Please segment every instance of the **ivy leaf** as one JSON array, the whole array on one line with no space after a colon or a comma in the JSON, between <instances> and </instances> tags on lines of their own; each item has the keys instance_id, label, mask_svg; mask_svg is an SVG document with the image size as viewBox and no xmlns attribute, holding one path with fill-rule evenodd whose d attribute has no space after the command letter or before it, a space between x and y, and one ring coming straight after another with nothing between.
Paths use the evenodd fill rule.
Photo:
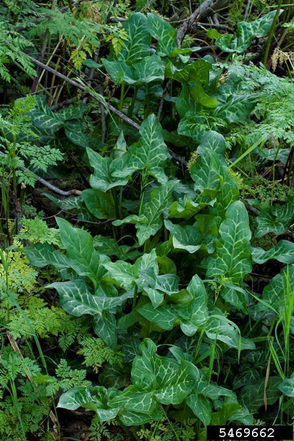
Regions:
<instances>
[{"instance_id":1,"label":"ivy leaf","mask_svg":"<svg viewBox=\"0 0 294 441\"><path fill-rule=\"evenodd\" d=\"M165 183L167 179L162 168L168 157L167 145L164 142L161 125L155 115L151 114L141 125L140 132L141 137L139 142L133 145L129 149L129 159L126 165L125 169L113 172L112 176L119 178L123 178L132 174L137 171L143 171L148 175L155 176L160 183Z\"/></svg>"},{"instance_id":2,"label":"ivy leaf","mask_svg":"<svg viewBox=\"0 0 294 441\"><path fill-rule=\"evenodd\" d=\"M249 224L249 220L247 211L244 205L241 201L236 201L230 205L226 213L226 218L222 223L219 230L219 233L221 237L220 241L216 243L216 254L208 258L207 277L215 278L217 276L227 277L237 284L242 282L244 275L250 273L251 269L251 264L249 247L251 235Z\"/></svg>"},{"instance_id":3,"label":"ivy leaf","mask_svg":"<svg viewBox=\"0 0 294 441\"><path fill-rule=\"evenodd\" d=\"M151 37L147 29L147 19L143 14L139 13L135 13L129 17L127 21L123 24L123 28L126 32L128 40L124 41L124 45L117 58L130 62L134 62L149 55L150 51Z\"/></svg>"},{"instance_id":4,"label":"ivy leaf","mask_svg":"<svg viewBox=\"0 0 294 441\"><path fill-rule=\"evenodd\" d=\"M292 242L284 240L280 240L276 246L267 251L266 251L259 247L255 248L251 247L250 249L253 261L258 264L263 264L269 260L274 259L280 262L284 263L289 264L294 262L294 245Z\"/></svg>"},{"instance_id":5,"label":"ivy leaf","mask_svg":"<svg viewBox=\"0 0 294 441\"><path fill-rule=\"evenodd\" d=\"M101 219L111 219L116 217L116 211L114 202L112 197L110 193L106 193L96 189L87 189L82 192L82 197L85 204L87 208L96 218Z\"/></svg>"},{"instance_id":6,"label":"ivy leaf","mask_svg":"<svg viewBox=\"0 0 294 441\"><path fill-rule=\"evenodd\" d=\"M90 178L90 184L92 188L105 192L115 187L119 186L123 186L127 184L129 178L116 178L111 175L122 163L120 158L113 160L109 157L103 157L99 154L88 148L87 152L90 164L94 170L94 174Z\"/></svg>"},{"instance_id":7,"label":"ivy leaf","mask_svg":"<svg viewBox=\"0 0 294 441\"><path fill-rule=\"evenodd\" d=\"M201 235L198 230L194 227L190 225L183 226L174 224L169 220L164 221L165 226L171 234L172 239L173 243L173 247L176 249L181 249L187 251L192 254L199 250L201 246Z\"/></svg>"}]
</instances>

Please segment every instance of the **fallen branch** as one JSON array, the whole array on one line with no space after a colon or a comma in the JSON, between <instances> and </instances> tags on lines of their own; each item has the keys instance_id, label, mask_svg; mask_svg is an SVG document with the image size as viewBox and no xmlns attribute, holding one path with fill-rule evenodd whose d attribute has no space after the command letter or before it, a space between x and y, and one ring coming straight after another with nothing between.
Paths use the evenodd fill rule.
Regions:
<instances>
[{"instance_id":1,"label":"fallen branch","mask_svg":"<svg viewBox=\"0 0 294 441\"><path fill-rule=\"evenodd\" d=\"M199 6L184 22L179 28L177 34L177 42L179 49L186 34L192 27L196 20L198 20L206 16L214 13L216 7L224 3L224 0L203 0L205 1L201 4Z\"/></svg>"},{"instance_id":2,"label":"fallen branch","mask_svg":"<svg viewBox=\"0 0 294 441\"><path fill-rule=\"evenodd\" d=\"M91 97L97 101L110 111L116 115L125 122L129 125L137 130L140 130L140 125L110 104L96 94L91 92L87 87L80 83L67 77L54 69L50 67L38 60L23 52L20 52L25 56L32 62L36 65L41 67L56 76L67 82L73 86L83 91L88 93ZM176 161L181 165L186 168L188 164L186 160L172 151L172 150L168 149L169 153L175 161Z\"/></svg>"}]
</instances>

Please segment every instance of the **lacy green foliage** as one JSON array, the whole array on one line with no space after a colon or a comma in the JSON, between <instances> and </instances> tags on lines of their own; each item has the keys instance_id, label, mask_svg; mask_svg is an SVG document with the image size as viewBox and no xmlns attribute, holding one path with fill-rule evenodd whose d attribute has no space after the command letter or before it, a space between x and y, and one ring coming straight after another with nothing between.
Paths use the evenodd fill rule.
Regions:
<instances>
[{"instance_id":1,"label":"lacy green foliage","mask_svg":"<svg viewBox=\"0 0 294 441\"><path fill-rule=\"evenodd\" d=\"M91 383L86 380L86 370L78 369L73 369L68 365L67 360L61 359L59 364L55 371L55 377L48 378L46 377L42 377L36 378L38 382L46 384L46 392L47 396L54 396L61 388L64 392L78 385L81 387L88 387Z\"/></svg>"},{"instance_id":2,"label":"lacy green foliage","mask_svg":"<svg viewBox=\"0 0 294 441\"><path fill-rule=\"evenodd\" d=\"M7 66L10 63L21 66L29 75L33 76L35 72L31 62L21 53L24 50L28 47L32 47L33 45L31 41L25 38L20 34L11 28L7 26L6 22L1 20L2 17L0 15L0 77L7 82L11 82L11 75Z\"/></svg>"},{"instance_id":3,"label":"lacy green foliage","mask_svg":"<svg viewBox=\"0 0 294 441\"><path fill-rule=\"evenodd\" d=\"M23 310L26 316L26 320L23 315L15 313L11 318L8 326L11 333L15 338L19 338L24 335L31 335L31 327L33 328L37 336L44 338L51 336L60 336L65 332L75 334L76 327L72 320L61 308L52 306L51 308L45 307L46 303L40 298L32 297L25 306L28 308ZM29 320L30 325L28 324L27 319Z\"/></svg>"},{"instance_id":4,"label":"lacy green foliage","mask_svg":"<svg viewBox=\"0 0 294 441\"><path fill-rule=\"evenodd\" d=\"M167 441L171 441L174 439L179 439L185 441L190 441L194 440L197 435L195 429L195 425L197 420L193 419L188 419L183 423L173 423L172 428L169 421L164 418L161 422L157 422L151 423L149 428L139 430L137 433L138 438L143 441L161 441L159 440Z\"/></svg>"},{"instance_id":5,"label":"lacy green foliage","mask_svg":"<svg viewBox=\"0 0 294 441\"><path fill-rule=\"evenodd\" d=\"M84 356L85 361L84 362L87 367L92 367L97 374L105 361L111 365L115 365L122 366L123 358L121 352L114 351L106 345L101 339L89 336L82 338L79 342L81 346L78 353Z\"/></svg>"},{"instance_id":6,"label":"lacy green foliage","mask_svg":"<svg viewBox=\"0 0 294 441\"><path fill-rule=\"evenodd\" d=\"M2 153L5 156L0 156L0 166L7 174L11 170L16 170L15 174L18 178L19 182L29 185L34 185L35 181L35 177L29 171L27 172L15 169L28 165L33 170L37 170L47 171L48 167L54 165L64 157L58 149L45 145L41 146L37 144L38 136L35 132L32 126L32 122L30 114L36 106L36 98L32 96L28 97L16 100L12 109L4 111L2 116L0 113L1 128L0 137Z\"/></svg>"},{"instance_id":7,"label":"lacy green foliage","mask_svg":"<svg viewBox=\"0 0 294 441\"><path fill-rule=\"evenodd\" d=\"M46 222L37 217L33 219L22 219L22 228L20 232L17 236L17 239L27 241L30 243L46 243L60 246L61 244L59 231L54 228L49 228L46 223Z\"/></svg>"},{"instance_id":8,"label":"lacy green foliage","mask_svg":"<svg viewBox=\"0 0 294 441\"><path fill-rule=\"evenodd\" d=\"M114 441L124 441L124 437L122 434L118 433L113 433L113 429L112 432L109 426L111 425L112 427L116 425L116 421L112 421L112 423L108 422L103 422L101 423L97 417L94 417L91 422L91 424L89 430L89 440L92 441L103 441L107 439L110 439Z\"/></svg>"},{"instance_id":9,"label":"lacy green foliage","mask_svg":"<svg viewBox=\"0 0 294 441\"><path fill-rule=\"evenodd\" d=\"M42 392L42 388L37 387L28 380L26 376L34 377L40 374L40 368L37 363L29 358L23 358L13 351L11 347L6 347L1 349L0 370L0 388L2 395L4 390L8 390L11 393L7 395L1 400L0 409L0 433L3 437L11 434L13 440L25 440L25 433L35 433L39 428L42 420L48 412L50 404L46 399L40 399ZM18 396L15 396L15 388L16 380L18 383Z\"/></svg>"},{"instance_id":10,"label":"lacy green foliage","mask_svg":"<svg viewBox=\"0 0 294 441\"><path fill-rule=\"evenodd\" d=\"M234 63L228 70L227 84L219 88L224 93L232 87L239 89L239 93L248 92L251 96L251 100L256 102L258 100L253 112L255 119L250 121L243 121L234 127L240 132L231 127L234 134L229 136L235 145L239 142L241 134L245 137L245 141L246 145L251 145L260 140L266 141L267 145L267 149L260 152L261 158L268 160L272 160L276 159L285 162L287 155L287 146L292 146L294 141L292 128L294 124L293 116L293 95L294 91L292 82L285 78L280 78L266 70L262 68L257 68L252 65L246 66L239 63ZM248 79L248 82L240 82L240 76ZM239 136L235 141L233 136Z\"/></svg>"},{"instance_id":11,"label":"lacy green foliage","mask_svg":"<svg viewBox=\"0 0 294 441\"><path fill-rule=\"evenodd\" d=\"M38 273L30 264L26 256L22 250L14 250L7 253L9 270L8 273L8 285L9 289L15 293L20 293L25 291L30 294L36 290L36 280ZM6 291L6 272L4 268L2 263L0 263L0 275L1 297L2 299L6 297L5 293Z\"/></svg>"}]
</instances>

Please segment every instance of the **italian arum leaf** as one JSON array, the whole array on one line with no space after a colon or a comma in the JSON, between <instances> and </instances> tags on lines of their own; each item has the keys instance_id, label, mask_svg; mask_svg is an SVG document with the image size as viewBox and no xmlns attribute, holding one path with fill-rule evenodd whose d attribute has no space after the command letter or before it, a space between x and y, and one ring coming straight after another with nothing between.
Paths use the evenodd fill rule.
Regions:
<instances>
[{"instance_id":1,"label":"italian arum leaf","mask_svg":"<svg viewBox=\"0 0 294 441\"><path fill-rule=\"evenodd\" d=\"M251 248L252 260L256 263L263 264L269 260L274 259L280 262L288 264L294 262L294 245L292 242L284 240L280 240L276 246L266 251L261 248Z\"/></svg>"},{"instance_id":2,"label":"italian arum leaf","mask_svg":"<svg viewBox=\"0 0 294 441\"><path fill-rule=\"evenodd\" d=\"M108 270L113 281L128 290L132 289L137 278L138 277L134 267L129 263L122 261L118 261L114 262L110 262L103 265Z\"/></svg>"},{"instance_id":3,"label":"italian arum leaf","mask_svg":"<svg viewBox=\"0 0 294 441\"><path fill-rule=\"evenodd\" d=\"M170 221L165 221L165 226L171 234L173 245L175 249L181 249L189 252L190 253L194 253L200 249L201 245L201 235L198 230L194 227L190 225L183 226L174 224Z\"/></svg>"},{"instance_id":4,"label":"italian arum leaf","mask_svg":"<svg viewBox=\"0 0 294 441\"><path fill-rule=\"evenodd\" d=\"M236 201L231 204L226 213L226 218L222 223L220 227L219 232L221 239L216 245L216 253L208 259L207 277L211 277L222 276L228 278L237 283L241 283L245 275L251 272L251 264L249 247L251 235L249 224L249 220L247 211L244 205L241 201Z\"/></svg>"},{"instance_id":5,"label":"italian arum leaf","mask_svg":"<svg viewBox=\"0 0 294 441\"><path fill-rule=\"evenodd\" d=\"M64 121L64 117L63 117L57 113L55 113L48 107L46 97L44 96L42 97L38 97L36 106L30 114L31 119L34 124L37 128L45 131L51 134L53 134L60 129L63 125Z\"/></svg>"},{"instance_id":6,"label":"italian arum leaf","mask_svg":"<svg viewBox=\"0 0 294 441\"><path fill-rule=\"evenodd\" d=\"M175 324L178 319L179 315L177 309L170 305L166 305L160 306L156 308L151 304L147 304L138 309L138 312L146 319L160 328L164 330L171 330L174 328Z\"/></svg>"},{"instance_id":7,"label":"italian arum leaf","mask_svg":"<svg viewBox=\"0 0 294 441\"><path fill-rule=\"evenodd\" d=\"M126 61L133 62L145 57L149 55L150 51L151 37L147 29L147 18L143 14L139 13L135 13L123 24L123 28L126 32L127 38L122 49L119 54L118 58Z\"/></svg>"},{"instance_id":8,"label":"italian arum leaf","mask_svg":"<svg viewBox=\"0 0 294 441\"><path fill-rule=\"evenodd\" d=\"M163 404L179 404L184 400L194 387L199 375L197 368L191 363L183 360L179 363L173 359L165 357L161 357L156 354L156 345L149 339L145 339L143 343L139 346L140 354L134 360L132 370L132 379L137 388L143 392L152 392L157 401Z\"/></svg>"},{"instance_id":9,"label":"italian arum leaf","mask_svg":"<svg viewBox=\"0 0 294 441\"><path fill-rule=\"evenodd\" d=\"M175 201L170 204L168 217L174 219L181 219L188 220L194 216L206 206L213 206L215 199L208 202L202 202L198 203L194 201L187 195Z\"/></svg>"},{"instance_id":10,"label":"italian arum leaf","mask_svg":"<svg viewBox=\"0 0 294 441\"><path fill-rule=\"evenodd\" d=\"M84 133L83 132L83 127L82 122L76 120L72 120L70 121L66 121L64 125L64 127L65 133L68 139L74 144L79 146L80 147L85 148L90 146L90 137Z\"/></svg>"},{"instance_id":11,"label":"italian arum leaf","mask_svg":"<svg viewBox=\"0 0 294 441\"><path fill-rule=\"evenodd\" d=\"M255 103L251 96L238 94L234 94L227 99L225 103L221 103L215 111L214 110L213 116L223 120L230 124L235 123L241 122L247 119L254 108Z\"/></svg>"},{"instance_id":12,"label":"italian arum leaf","mask_svg":"<svg viewBox=\"0 0 294 441\"><path fill-rule=\"evenodd\" d=\"M255 237L259 238L269 233L273 233L278 236L285 233L289 230L294 213L294 207L293 203L288 203L284 205L276 205L267 207L256 217L257 227Z\"/></svg>"},{"instance_id":13,"label":"italian arum leaf","mask_svg":"<svg viewBox=\"0 0 294 441\"><path fill-rule=\"evenodd\" d=\"M128 293L118 297L104 297L91 294L88 290L85 281L81 280L75 280L67 282L57 282L50 285L48 287L54 288L58 291L61 305L68 313L76 317L80 317L86 314L94 316L94 329L97 335L108 345L115 348L116 342L116 323L114 315L108 311L115 311L117 307L122 305L130 296Z\"/></svg>"},{"instance_id":14,"label":"italian arum leaf","mask_svg":"<svg viewBox=\"0 0 294 441\"><path fill-rule=\"evenodd\" d=\"M119 178L123 178L132 174L137 171L143 171L148 175L156 177L159 182L164 183L166 182L167 178L164 173L163 167L168 157L167 145L164 143L161 125L155 115L151 114L141 125L140 132L141 137L139 142L131 146L128 151L129 157L126 167L122 170L113 172L112 176Z\"/></svg>"},{"instance_id":15,"label":"italian arum leaf","mask_svg":"<svg viewBox=\"0 0 294 441\"><path fill-rule=\"evenodd\" d=\"M84 202L87 208L96 218L101 219L111 219L116 217L116 211L114 201L110 193L106 193L96 189L88 189L83 191L82 196Z\"/></svg>"},{"instance_id":16,"label":"italian arum leaf","mask_svg":"<svg viewBox=\"0 0 294 441\"><path fill-rule=\"evenodd\" d=\"M152 37L158 41L157 52L160 56L166 56L173 52L177 49L177 30L167 22L161 18L157 15L149 13L147 19L147 28Z\"/></svg>"},{"instance_id":17,"label":"italian arum leaf","mask_svg":"<svg viewBox=\"0 0 294 441\"><path fill-rule=\"evenodd\" d=\"M289 265L289 266L283 269L280 274L277 274L264 289L262 295L261 302L255 306L253 311L255 316L265 319L271 320L274 314L278 315L282 315L287 307L288 303L287 298L289 299L293 294L294 286L294 269L293 265ZM270 307L266 306L269 305Z\"/></svg>"},{"instance_id":18,"label":"italian arum leaf","mask_svg":"<svg viewBox=\"0 0 294 441\"><path fill-rule=\"evenodd\" d=\"M70 267L70 266L65 256L54 248L53 245L45 244L38 244L33 247L25 247L25 252L31 264L39 268L43 268L48 265L53 265L59 270L66 269Z\"/></svg>"},{"instance_id":19,"label":"italian arum leaf","mask_svg":"<svg viewBox=\"0 0 294 441\"><path fill-rule=\"evenodd\" d=\"M139 245L143 245L145 241L158 232L163 225L162 214L167 208L172 196L173 191L178 182L177 180L172 180L150 192L150 199L143 207L141 216L135 215L131 215L124 219L113 222L114 225L118 226L127 223L135 223L137 230L137 234Z\"/></svg>"},{"instance_id":20,"label":"italian arum leaf","mask_svg":"<svg viewBox=\"0 0 294 441\"><path fill-rule=\"evenodd\" d=\"M67 221L61 218L56 218L57 222L60 229L60 233L62 242L67 251L66 257L71 267L81 276L88 276L94 284L96 287L99 280L100 259L98 253L94 250L93 239L89 233L84 230L74 227Z\"/></svg>"},{"instance_id":21,"label":"italian arum leaf","mask_svg":"<svg viewBox=\"0 0 294 441\"><path fill-rule=\"evenodd\" d=\"M100 422L111 420L116 417L119 411L119 408L111 408L108 406L108 402L113 396L117 394L117 390L110 388L108 390L101 386L99 386L92 388L80 387L76 387L62 394L60 398L58 403L58 407L70 410L76 410L80 407L83 407L89 410L95 411Z\"/></svg>"},{"instance_id":22,"label":"italian arum leaf","mask_svg":"<svg viewBox=\"0 0 294 441\"><path fill-rule=\"evenodd\" d=\"M285 395L292 398L294 397L294 375L293 373L289 379L285 379L283 382L282 381L278 387L281 392Z\"/></svg>"},{"instance_id":23,"label":"italian arum leaf","mask_svg":"<svg viewBox=\"0 0 294 441\"><path fill-rule=\"evenodd\" d=\"M216 40L216 44L222 51L230 53L230 52L243 53L250 45L253 38L261 38L266 36L270 30L273 21L277 11L272 11L264 16L250 23L242 21L238 23L237 27L236 36L232 34L227 34L224 36L222 36Z\"/></svg>"},{"instance_id":24,"label":"italian arum leaf","mask_svg":"<svg viewBox=\"0 0 294 441\"><path fill-rule=\"evenodd\" d=\"M90 165L93 167L94 171L90 178L90 184L92 188L105 192L115 187L119 186L123 186L127 184L129 178L116 178L112 176L112 173L118 169L118 166L122 164L120 158L113 160L109 157L103 157L99 154L90 149L87 149L87 153L89 158Z\"/></svg>"},{"instance_id":25,"label":"italian arum leaf","mask_svg":"<svg viewBox=\"0 0 294 441\"><path fill-rule=\"evenodd\" d=\"M151 55L153 56L145 57L140 61L129 66L125 61L121 60L115 61L110 61L106 59L102 59L103 64L105 68L112 78L115 84L126 84L138 86L155 81L164 80L164 69L165 67L161 60L159 56L155 55Z\"/></svg>"},{"instance_id":26,"label":"italian arum leaf","mask_svg":"<svg viewBox=\"0 0 294 441\"><path fill-rule=\"evenodd\" d=\"M240 399L240 403L247 407L251 412L257 412L259 408L265 405L264 397L265 383L265 379L262 379L253 385L247 385L242 389ZM267 379L266 393L266 397L267 405L271 405L275 403L280 397L281 393L278 387L281 382L281 378L272 376Z\"/></svg>"}]
</instances>

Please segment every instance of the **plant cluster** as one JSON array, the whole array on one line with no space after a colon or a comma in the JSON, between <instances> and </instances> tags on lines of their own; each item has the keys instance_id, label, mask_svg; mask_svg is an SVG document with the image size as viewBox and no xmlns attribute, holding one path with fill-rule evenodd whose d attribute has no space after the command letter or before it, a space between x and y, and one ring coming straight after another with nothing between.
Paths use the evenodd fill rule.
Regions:
<instances>
[{"instance_id":1,"label":"plant cluster","mask_svg":"<svg viewBox=\"0 0 294 441\"><path fill-rule=\"evenodd\" d=\"M294 138L292 65L288 59L278 68L273 51L273 73L260 63L248 60L253 46L270 42L275 28L282 43L291 31L291 9L270 9L260 2L231 2L232 7L241 4L238 15L233 8L227 16L229 25L238 22L232 31L216 26L181 39L176 17L189 15L190 2L148 2L66 1L38 2L5 0L0 7L0 75L4 106L0 110L0 184L1 188L0 261L0 321L1 343L0 370L0 440L24 441L83 440L205 441L207 425L293 424L294 371L292 367L294 323L293 164ZM17 97L6 91L10 82L16 86ZM277 24L289 20L280 37ZM203 37L212 51L203 50ZM239 15L246 9L246 21Z\"/></svg>"}]
</instances>

